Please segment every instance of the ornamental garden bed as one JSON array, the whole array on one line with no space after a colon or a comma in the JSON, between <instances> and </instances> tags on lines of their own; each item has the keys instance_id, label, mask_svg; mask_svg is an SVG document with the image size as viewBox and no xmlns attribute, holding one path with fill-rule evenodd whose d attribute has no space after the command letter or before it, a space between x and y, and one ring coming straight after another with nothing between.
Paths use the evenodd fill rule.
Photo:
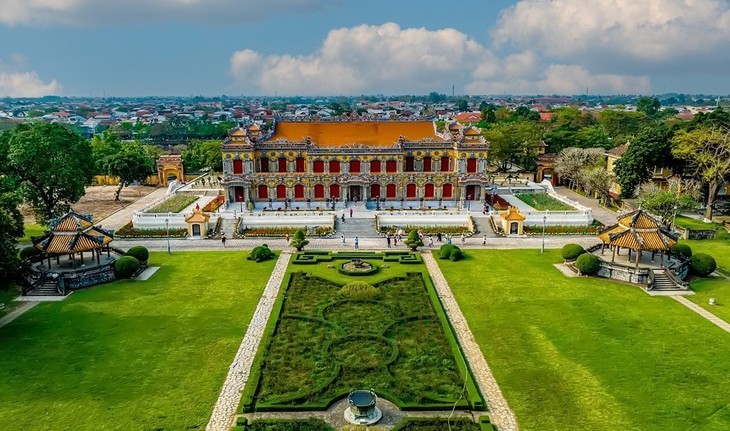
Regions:
<instances>
[{"instance_id":1,"label":"ornamental garden bed","mask_svg":"<svg viewBox=\"0 0 730 431\"><path fill-rule=\"evenodd\" d=\"M144 212L149 213L179 213L198 199L198 196L184 195L174 195Z\"/></svg>"},{"instance_id":2,"label":"ornamental garden bed","mask_svg":"<svg viewBox=\"0 0 730 431\"><path fill-rule=\"evenodd\" d=\"M577 210L573 207L560 201L545 193L523 193L517 194L515 196L538 211L543 211L547 210L554 211L573 211Z\"/></svg>"},{"instance_id":3,"label":"ornamental garden bed","mask_svg":"<svg viewBox=\"0 0 730 431\"><path fill-rule=\"evenodd\" d=\"M253 365L252 373L244 391L242 402L244 411L287 411L324 410L334 402L344 397L354 388L372 388L380 397L388 399L403 409L420 410L449 409L456 405L458 409L484 410L484 403L463 360L462 354L423 264L403 265L395 261L376 274L354 278L336 271L338 265L327 262L334 254L299 254L316 260L302 272L289 270ZM352 281L365 282L374 286L367 298L340 293L344 285ZM381 253L349 253L347 258L377 259L368 255L386 256ZM466 376L467 380L466 390L462 393Z\"/></svg>"},{"instance_id":4,"label":"ornamental garden bed","mask_svg":"<svg viewBox=\"0 0 730 431\"><path fill-rule=\"evenodd\" d=\"M436 235L440 232L441 234L458 235L464 234L467 235L472 235L474 232L467 226L380 226L379 233L384 235L387 234L395 235L398 230L402 229L406 237L411 230L421 231L425 235Z\"/></svg>"},{"instance_id":5,"label":"ornamental garden bed","mask_svg":"<svg viewBox=\"0 0 730 431\"><path fill-rule=\"evenodd\" d=\"M115 238L164 238L168 237L168 229L142 229L133 227L132 221L130 222L115 232ZM169 238L183 238L187 236L188 230L185 228L171 228L169 231Z\"/></svg>"},{"instance_id":6,"label":"ornamental garden bed","mask_svg":"<svg viewBox=\"0 0 730 431\"><path fill-rule=\"evenodd\" d=\"M597 235L603 226L600 222L594 221L591 225L587 226L568 225L554 226L545 226L545 235ZM523 228L525 235L542 235L543 227L538 225L539 226L524 226Z\"/></svg>"},{"instance_id":7,"label":"ornamental garden bed","mask_svg":"<svg viewBox=\"0 0 730 431\"><path fill-rule=\"evenodd\" d=\"M264 227L248 228L242 229L242 236L247 237L283 237L287 235L293 236L296 231L303 228L298 226L290 226L286 227ZM318 236L323 237L333 235L334 229L330 227L323 227L318 226L309 228L308 229L307 236Z\"/></svg>"}]
</instances>

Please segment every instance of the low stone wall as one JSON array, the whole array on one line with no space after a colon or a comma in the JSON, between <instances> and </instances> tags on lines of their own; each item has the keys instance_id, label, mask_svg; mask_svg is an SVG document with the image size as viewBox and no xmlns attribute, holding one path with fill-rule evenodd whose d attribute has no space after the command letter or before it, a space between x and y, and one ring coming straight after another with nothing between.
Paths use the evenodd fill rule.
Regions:
<instances>
[{"instance_id":1,"label":"low stone wall","mask_svg":"<svg viewBox=\"0 0 730 431\"><path fill-rule=\"evenodd\" d=\"M448 213L436 213L430 214L426 213L412 214L398 214L380 213L376 215L376 229L380 226L468 226L473 230L471 218L466 214L458 214L454 212Z\"/></svg>"},{"instance_id":2,"label":"low stone wall","mask_svg":"<svg viewBox=\"0 0 730 431\"><path fill-rule=\"evenodd\" d=\"M601 267L597 273L597 275L601 277L614 279L637 284L647 285L649 281L649 272L652 270L641 268L634 268L626 266L602 262Z\"/></svg>"},{"instance_id":3,"label":"low stone wall","mask_svg":"<svg viewBox=\"0 0 730 431\"><path fill-rule=\"evenodd\" d=\"M274 213L272 214L244 215L240 219L239 226L244 228L273 227L284 227L291 226L302 227L306 226L313 227L311 226L329 227L334 228L335 221L335 217L332 213L320 215L313 213L300 214L296 213Z\"/></svg>"},{"instance_id":4,"label":"low stone wall","mask_svg":"<svg viewBox=\"0 0 730 431\"><path fill-rule=\"evenodd\" d=\"M698 230L688 229L677 226L674 228L679 232L682 239L696 240L707 239L714 239L716 235L716 231L712 229L702 230Z\"/></svg>"}]
</instances>

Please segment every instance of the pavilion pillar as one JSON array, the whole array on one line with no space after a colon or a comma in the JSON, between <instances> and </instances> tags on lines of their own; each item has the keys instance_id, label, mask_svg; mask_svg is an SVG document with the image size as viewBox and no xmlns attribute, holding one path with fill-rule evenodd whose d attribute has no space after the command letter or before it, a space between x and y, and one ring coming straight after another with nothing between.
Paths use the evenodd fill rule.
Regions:
<instances>
[{"instance_id":1,"label":"pavilion pillar","mask_svg":"<svg viewBox=\"0 0 730 431\"><path fill-rule=\"evenodd\" d=\"M636 253L636 262L635 267L638 268L639 263L641 256L642 250L639 248Z\"/></svg>"},{"instance_id":2,"label":"pavilion pillar","mask_svg":"<svg viewBox=\"0 0 730 431\"><path fill-rule=\"evenodd\" d=\"M83 252L80 252L80 262L82 265L83 267L84 261L84 257Z\"/></svg>"},{"instance_id":3,"label":"pavilion pillar","mask_svg":"<svg viewBox=\"0 0 730 431\"><path fill-rule=\"evenodd\" d=\"M607 244L603 243L601 249L601 255L604 255L606 245Z\"/></svg>"},{"instance_id":4,"label":"pavilion pillar","mask_svg":"<svg viewBox=\"0 0 730 431\"><path fill-rule=\"evenodd\" d=\"M656 251L654 250L652 250L651 258L651 262L654 262L655 256Z\"/></svg>"},{"instance_id":5,"label":"pavilion pillar","mask_svg":"<svg viewBox=\"0 0 730 431\"><path fill-rule=\"evenodd\" d=\"M72 264L72 268L75 269L76 267L75 259L75 255L73 252L71 255Z\"/></svg>"},{"instance_id":6,"label":"pavilion pillar","mask_svg":"<svg viewBox=\"0 0 730 431\"><path fill-rule=\"evenodd\" d=\"M660 265L663 269L664 267L664 253L663 251L660 255L661 262Z\"/></svg>"},{"instance_id":7,"label":"pavilion pillar","mask_svg":"<svg viewBox=\"0 0 730 431\"><path fill-rule=\"evenodd\" d=\"M615 262L616 250L617 247L615 245L611 248L613 248L612 259L611 263L612 262L613 263Z\"/></svg>"},{"instance_id":8,"label":"pavilion pillar","mask_svg":"<svg viewBox=\"0 0 730 431\"><path fill-rule=\"evenodd\" d=\"M97 265L100 265L100 257L101 249L96 249L96 255L97 261Z\"/></svg>"}]
</instances>

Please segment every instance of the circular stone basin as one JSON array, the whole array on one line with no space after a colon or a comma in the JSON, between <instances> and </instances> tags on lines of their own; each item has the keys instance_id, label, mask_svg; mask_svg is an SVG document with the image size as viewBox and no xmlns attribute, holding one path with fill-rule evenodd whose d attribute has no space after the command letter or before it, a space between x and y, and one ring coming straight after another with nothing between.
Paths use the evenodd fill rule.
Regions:
<instances>
[{"instance_id":1,"label":"circular stone basin","mask_svg":"<svg viewBox=\"0 0 730 431\"><path fill-rule=\"evenodd\" d=\"M342 265L342 270L349 272L365 272L370 270L374 267L369 262L358 259L353 259L349 262L347 262Z\"/></svg>"},{"instance_id":2,"label":"circular stone basin","mask_svg":"<svg viewBox=\"0 0 730 431\"><path fill-rule=\"evenodd\" d=\"M350 335L334 341L329 347L329 351L333 358L344 367L362 369L373 368L386 365L393 361L395 353L393 344L383 337L364 335Z\"/></svg>"},{"instance_id":3,"label":"circular stone basin","mask_svg":"<svg viewBox=\"0 0 730 431\"><path fill-rule=\"evenodd\" d=\"M376 403L377 397L374 392L366 390L353 390L348 397L348 401L353 411L354 417L367 417L371 415L374 409Z\"/></svg>"}]
</instances>

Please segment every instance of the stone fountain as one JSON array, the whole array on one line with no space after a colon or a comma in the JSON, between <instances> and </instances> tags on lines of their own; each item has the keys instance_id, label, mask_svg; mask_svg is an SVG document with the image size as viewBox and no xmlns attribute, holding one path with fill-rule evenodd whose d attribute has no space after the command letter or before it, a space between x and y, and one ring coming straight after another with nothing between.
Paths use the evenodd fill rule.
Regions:
<instances>
[{"instance_id":1,"label":"stone fountain","mask_svg":"<svg viewBox=\"0 0 730 431\"><path fill-rule=\"evenodd\" d=\"M345 410L344 417L347 422L357 425L372 425L378 422L382 417L382 412L376 405L377 397L373 390L352 390L348 396L348 402L350 406Z\"/></svg>"}]
</instances>

